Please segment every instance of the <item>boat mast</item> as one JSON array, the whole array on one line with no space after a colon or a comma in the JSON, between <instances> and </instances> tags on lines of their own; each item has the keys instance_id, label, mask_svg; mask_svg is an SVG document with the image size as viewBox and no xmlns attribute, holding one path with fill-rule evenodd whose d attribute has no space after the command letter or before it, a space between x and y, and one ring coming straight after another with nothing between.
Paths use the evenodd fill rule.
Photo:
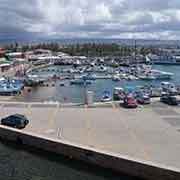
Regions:
<instances>
[{"instance_id":1,"label":"boat mast","mask_svg":"<svg viewBox=\"0 0 180 180\"><path fill-rule=\"evenodd\" d=\"M134 53L135 57L134 58L136 64L136 53L137 55L136 49L137 47L136 40L135 38L135 42L134 46L135 44L134 49L135 52Z\"/></svg>"}]
</instances>

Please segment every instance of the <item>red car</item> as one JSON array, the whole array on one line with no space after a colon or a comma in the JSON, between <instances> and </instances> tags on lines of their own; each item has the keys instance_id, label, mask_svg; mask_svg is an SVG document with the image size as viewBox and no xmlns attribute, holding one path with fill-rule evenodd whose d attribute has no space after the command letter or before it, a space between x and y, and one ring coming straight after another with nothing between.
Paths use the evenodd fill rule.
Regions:
<instances>
[{"instance_id":1,"label":"red car","mask_svg":"<svg viewBox=\"0 0 180 180\"><path fill-rule=\"evenodd\" d=\"M138 106L136 99L132 96L126 96L124 99L124 107L129 108L137 108Z\"/></svg>"}]
</instances>

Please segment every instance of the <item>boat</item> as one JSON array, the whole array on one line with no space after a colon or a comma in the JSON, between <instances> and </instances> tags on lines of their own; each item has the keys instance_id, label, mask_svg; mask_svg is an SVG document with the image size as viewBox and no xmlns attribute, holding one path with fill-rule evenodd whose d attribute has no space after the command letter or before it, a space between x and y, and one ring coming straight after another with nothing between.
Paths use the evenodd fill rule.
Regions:
<instances>
[{"instance_id":1,"label":"boat","mask_svg":"<svg viewBox=\"0 0 180 180\"><path fill-rule=\"evenodd\" d=\"M89 66L87 68L86 66L85 72L93 72L93 67Z\"/></svg>"},{"instance_id":2,"label":"boat","mask_svg":"<svg viewBox=\"0 0 180 180\"><path fill-rule=\"evenodd\" d=\"M113 75L112 80L115 81L120 81L121 79L119 75Z\"/></svg>"},{"instance_id":3,"label":"boat","mask_svg":"<svg viewBox=\"0 0 180 180\"><path fill-rule=\"evenodd\" d=\"M150 74L145 74L147 75L143 75L139 77L141 80L155 80L157 78L155 77Z\"/></svg>"},{"instance_id":4,"label":"boat","mask_svg":"<svg viewBox=\"0 0 180 180\"><path fill-rule=\"evenodd\" d=\"M162 71L158 70L151 70L150 73L151 75L155 77L155 78L159 80L166 79L171 79L174 74L172 73Z\"/></svg>"},{"instance_id":5,"label":"boat","mask_svg":"<svg viewBox=\"0 0 180 180\"><path fill-rule=\"evenodd\" d=\"M135 76L131 75L129 75L129 80L138 80L139 78Z\"/></svg>"},{"instance_id":6,"label":"boat","mask_svg":"<svg viewBox=\"0 0 180 180\"><path fill-rule=\"evenodd\" d=\"M165 65L180 65L180 56L175 56L168 54L162 55L150 54L146 56L146 61L152 64Z\"/></svg>"},{"instance_id":7,"label":"boat","mask_svg":"<svg viewBox=\"0 0 180 180\"><path fill-rule=\"evenodd\" d=\"M107 67L103 66L98 67L98 70L96 71L101 72L107 72Z\"/></svg>"},{"instance_id":8,"label":"boat","mask_svg":"<svg viewBox=\"0 0 180 180\"><path fill-rule=\"evenodd\" d=\"M120 76L121 79L127 79L127 75L125 73L121 73Z\"/></svg>"},{"instance_id":9,"label":"boat","mask_svg":"<svg viewBox=\"0 0 180 180\"><path fill-rule=\"evenodd\" d=\"M0 84L0 95L3 96L13 96L21 93L21 87L19 86L14 85L16 84L8 83L3 83L5 84Z\"/></svg>"},{"instance_id":10,"label":"boat","mask_svg":"<svg viewBox=\"0 0 180 180\"><path fill-rule=\"evenodd\" d=\"M85 72L85 68L81 67L78 69L78 73L81 74L83 74Z\"/></svg>"},{"instance_id":11,"label":"boat","mask_svg":"<svg viewBox=\"0 0 180 180\"><path fill-rule=\"evenodd\" d=\"M178 92L176 87L174 83L166 82L162 82L161 84L161 88L163 92L166 92L170 94L176 95Z\"/></svg>"},{"instance_id":12,"label":"boat","mask_svg":"<svg viewBox=\"0 0 180 180\"><path fill-rule=\"evenodd\" d=\"M61 87L64 87L65 85L64 81L63 83L62 81L60 84Z\"/></svg>"},{"instance_id":13,"label":"boat","mask_svg":"<svg viewBox=\"0 0 180 180\"><path fill-rule=\"evenodd\" d=\"M96 74L88 74L81 77L83 78L81 79L86 80L93 80L93 81L97 79L97 78Z\"/></svg>"},{"instance_id":14,"label":"boat","mask_svg":"<svg viewBox=\"0 0 180 180\"><path fill-rule=\"evenodd\" d=\"M78 79L74 79L70 81L70 84L73 85L87 85L92 84L92 81L88 80Z\"/></svg>"},{"instance_id":15,"label":"boat","mask_svg":"<svg viewBox=\"0 0 180 180\"><path fill-rule=\"evenodd\" d=\"M112 100L111 93L108 91L104 91L101 99L101 102L108 102Z\"/></svg>"}]
</instances>

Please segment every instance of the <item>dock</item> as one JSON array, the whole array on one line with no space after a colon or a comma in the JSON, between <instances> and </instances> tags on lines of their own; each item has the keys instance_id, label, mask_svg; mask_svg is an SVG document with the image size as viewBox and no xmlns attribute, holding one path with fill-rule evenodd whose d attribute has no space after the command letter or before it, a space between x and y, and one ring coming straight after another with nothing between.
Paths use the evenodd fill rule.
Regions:
<instances>
[{"instance_id":1,"label":"dock","mask_svg":"<svg viewBox=\"0 0 180 180\"><path fill-rule=\"evenodd\" d=\"M154 100L152 104L147 106L141 106L136 109L127 109L120 107L117 103L113 103L109 106L99 107L64 107L57 103L51 104L35 103L1 102L0 109L0 118L5 117L13 113L25 114L30 121L29 125L23 130L18 130L0 125L0 138L4 139L21 142L21 143L78 159L118 171L126 173L130 175L152 180L156 179L161 180L180 179L180 158L179 154L180 150L180 107L170 106L163 104L158 101Z\"/></svg>"}]
</instances>

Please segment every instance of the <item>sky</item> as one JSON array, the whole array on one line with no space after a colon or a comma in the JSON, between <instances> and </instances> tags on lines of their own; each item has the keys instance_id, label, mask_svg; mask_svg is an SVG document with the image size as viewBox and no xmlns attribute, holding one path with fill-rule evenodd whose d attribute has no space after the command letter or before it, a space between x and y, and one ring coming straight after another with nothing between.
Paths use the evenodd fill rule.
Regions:
<instances>
[{"instance_id":1,"label":"sky","mask_svg":"<svg viewBox=\"0 0 180 180\"><path fill-rule=\"evenodd\" d=\"M129 39L133 38L142 39L152 39L173 40L180 39L180 0L0 0L0 39L13 38L17 39L22 38L90 38L122 38Z\"/></svg>"}]
</instances>

